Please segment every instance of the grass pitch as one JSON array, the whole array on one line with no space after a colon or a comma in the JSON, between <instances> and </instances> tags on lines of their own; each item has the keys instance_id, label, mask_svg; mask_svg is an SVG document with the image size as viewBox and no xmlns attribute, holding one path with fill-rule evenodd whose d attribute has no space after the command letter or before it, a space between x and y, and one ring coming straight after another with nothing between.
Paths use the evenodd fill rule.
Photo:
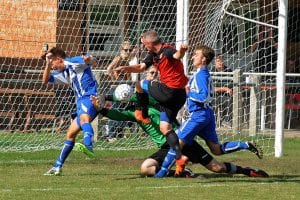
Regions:
<instances>
[{"instance_id":1,"label":"grass pitch","mask_svg":"<svg viewBox=\"0 0 300 200\"><path fill-rule=\"evenodd\" d=\"M77 152L71 153L63 168L63 176L51 177L53 176L42 176L52 165L59 153L57 150L51 150L36 152L17 153L13 152L0 153L0 199L6 200L11 199L17 200L32 199L50 200L51 199L70 200L83 199L124 200L128 199L132 200L177 199L221 199L219 200L230 199L236 200L245 199L299 199L300 195L300 138L290 138L285 140L284 145L284 155L280 159L273 156L268 156L261 160L257 159L255 155L246 151L217 157L218 160L233 162L242 166L249 166L263 169L270 174L270 178L254 178L238 175L215 174L198 165L188 165L193 171L200 175L199 178L187 179L189 178L165 178L161 179L149 178L141 178L139 175L139 166L146 157L156 150L112 151L96 151L96 159L92 160L87 160L84 155Z\"/></svg>"}]
</instances>

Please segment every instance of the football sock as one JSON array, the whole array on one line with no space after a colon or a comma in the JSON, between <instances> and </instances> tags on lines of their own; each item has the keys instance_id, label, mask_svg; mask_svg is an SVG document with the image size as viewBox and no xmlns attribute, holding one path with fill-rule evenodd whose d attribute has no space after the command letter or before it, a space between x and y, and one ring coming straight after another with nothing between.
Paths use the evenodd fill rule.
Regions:
<instances>
[{"instance_id":1,"label":"football sock","mask_svg":"<svg viewBox=\"0 0 300 200\"><path fill-rule=\"evenodd\" d=\"M180 159L181 155L182 155L181 150L179 144L179 140L177 134L176 135L175 131L172 130L170 131L166 134L166 138L167 142L170 146L170 147L174 149L176 153L176 160Z\"/></svg>"},{"instance_id":2,"label":"football sock","mask_svg":"<svg viewBox=\"0 0 300 200\"><path fill-rule=\"evenodd\" d=\"M138 102L138 107L140 107L140 110L141 108L143 118L149 118L148 112L149 98L147 93L138 93L137 91L136 95Z\"/></svg>"},{"instance_id":3,"label":"football sock","mask_svg":"<svg viewBox=\"0 0 300 200\"><path fill-rule=\"evenodd\" d=\"M83 130L84 134L83 142L86 147L90 150L92 151L93 147L93 138L94 134L93 127L92 129L91 123L85 123L81 125L81 129Z\"/></svg>"},{"instance_id":4,"label":"football sock","mask_svg":"<svg viewBox=\"0 0 300 200\"><path fill-rule=\"evenodd\" d=\"M74 146L74 142L69 140L66 140L62 149L59 156L54 164L54 167L62 167L62 166L64 163L66 159L72 150Z\"/></svg>"},{"instance_id":5,"label":"football sock","mask_svg":"<svg viewBox=\"0 0 300 200\"><path fill-rule=\"evenodd\" d=\"M225 154L234 152L249 148L248 144L245 142L233 141L229 141L231 142L226 142L222 144L221 145L220 147L222 152Z\"/></svg>"},{"instance_id":6,"label":"football sock","mask_svg":"<svg viewBox=\"0 0 300 200\"><path fill-rule=\"evenodd\" d=\"M174 150L174 149L171 148L168 152L164 159L164 160L160 169L155 175L155 177L159 178L162 177L166 176L167 173L170 168L174 165L175 161L176 154Z\"/></svg>"},{"instance_id":7,"label":"football sock","mask_svg":"<svg viewBox=\"0 0 300 200\"><path fill-rule=\"evenodd\" d=\"M237 174L245 174L247 170L247 169L240 166L236 165L232 163L230 163L224 162L224 163L226 167L226 171L225 171L226 173ZM248 169L249 173L251 172Z\"/></svg>"}]
</instances>

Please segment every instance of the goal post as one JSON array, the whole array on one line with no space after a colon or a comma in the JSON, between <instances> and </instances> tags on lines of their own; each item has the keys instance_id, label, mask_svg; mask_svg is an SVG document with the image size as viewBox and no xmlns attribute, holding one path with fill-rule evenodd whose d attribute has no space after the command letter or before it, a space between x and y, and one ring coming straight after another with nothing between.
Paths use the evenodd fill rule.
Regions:
<instances>
[{"instance_id":1,"label":"goal post","mask_svg":"<svg viewBox=\"0 0 300 200\"><path fill-rule=\"evenodd\" d=\"M272 155L281 156L283 131L285 127L284 93L276 88L285 88L284 75L286 43L296 49L298 38L297 20L300 21L295 0L291 3L281 0L214 0L186 0L145 1L139 0L61 0L53 1L39 0L15 1L11 0L0 3L0 20L5 26L1 27L0 40L0 151L31 150L40 150L61 147L65 132L70 122L70 116L74 108L74 97L68 87L59 85L44 85L40 82L45 63L39 58L43 44L48 44L50 48L56 46L64 48L69 56L78 56L84 53L94 56L97 60L97 66L93 67L99 86L99 94L111 94L116 86L121 83L133 84L136 76L128 76L123 79L117 78L107 72L107 68L116 56L121 56L127 48L136 60L141 61L146 53L140 43L141 33L153 29L159 33L163 41L173 44L178 48L183 43L189 45L189 49L183 60L186 74L190 76L194 71L191 60L193 51L198 44L205 44L211 46L218 56L220 54L225 64L233 72L217 72L214 61L209 65L216 88L225 86L233 93L215 93L213 105L216 116L216 126L221 142L232 140L253 141L261 145L266 155ZM133 122L115 122L105 118L95 120L96 130L95 149L124 149L151 148L155 146L144 132ZM289 33L286 40L281 29L289 18L291 22L287 28ZM292 8L295 14L283 17L281 15L287 7ZM297 58L297 50L288 49L287 56ZM124 108L128 105L120 104L113 104L114 108ZM125 41L130 43L130 48L123 46ZM290 120L296 117L294 112ZM183 113L179 118L186 118ZM142 72L139 77L145 77Z\"/></svg>"}]
</instances>

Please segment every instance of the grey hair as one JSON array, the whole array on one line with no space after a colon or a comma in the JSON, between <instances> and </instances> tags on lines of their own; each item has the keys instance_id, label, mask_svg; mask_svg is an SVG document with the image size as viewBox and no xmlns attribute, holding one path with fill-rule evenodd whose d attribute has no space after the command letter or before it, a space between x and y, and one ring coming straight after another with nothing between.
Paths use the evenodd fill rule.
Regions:
<instances>
[{"instance_id":1,"label":"grey hair","mask_svg":"<svg viewBox=\"0 0 300 200\"><path fill-rule=\"evenodd\" d=\"M161 39L156 31L152 30L145 32L143 35L144 38L147 38L148 41L155 44L161 43Z\"/></svg>"}]
</instances>

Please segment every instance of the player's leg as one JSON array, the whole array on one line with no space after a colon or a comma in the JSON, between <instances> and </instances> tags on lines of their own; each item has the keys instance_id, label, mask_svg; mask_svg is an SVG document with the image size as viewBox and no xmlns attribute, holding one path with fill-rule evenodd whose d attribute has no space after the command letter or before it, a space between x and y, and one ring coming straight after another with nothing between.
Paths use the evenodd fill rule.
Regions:
<instances>
[{"instance_id":1,"label":"player's leg","mask_svg":"<svg viewBox=\"0 0 300 200\"><path fill-rule=\"evenodd\" d=\"M261 149L257 146L254 144L249 142L235 141L224 142L223 144L219 144L214 141L209 141L207 140L206 142L211 151L214 155L221 155L235 152L243 150L248 150L256 154L260 159L263 157L263 153Z\"/></svg>"},{"instance_id":2,"label":"player's leg","mask_svg":"<svg viewBox=\"0 0 300 200\"><path fill-rule=\"evenodd\" d=\"M67 131L66 138L64 145L59 155L52 168L47 172L43 175L60 175L62 170L61 169L65 161L74 147L75 139L77 135L80 131L80 128L77 123L75 118L75 120L73 120Z\"/></svg>"},{"instance_id":3,"label":"player's leg","mask_svg":"<svg viewBox=\"0 0 300 200\"><path fill-rule=\"evenodd\" d=\"M141 175L144 176L153 176L159 171L166 156L170 148L169 144L167 143L166 143L162 145L159 150L151 155L142 163L141 168Z\"/></svg>"},{"instance_id":4,"label":"player's leg","mask_svg":"<svg viewBox=\"0 0 300 200\"><path fill-rule=\"evenodd\" d=\"M231 163L223 162L225 163L221 163L221 165L225 166L225 173L238 174L243 174L250 177L269 177L269 175L264 171L260 169L255 169L248 167L243 167L236 165L232 163Z\"/></svg>"},{"instance_id":5,"label":"player's leg","mask_svg":"<svg viewBox=\"0 0 300 200\"><path fill-rule=\"evenodd\" d=\"M90 98L91 97L85 97L77 101L77 116L80 116L77 120L78 125L79 125L83 132L84 136L83 143L85 144L83 145L79 143L76 143L76 149L86 154L89 158L94 158L93 146L93 142L94 132L92 127L91 122L96 116L97 115L97 111L92 102Z\"/></svg>"},{"instance_id":6,"label":"player's leg","mask_svg":"<svg viewBox=\"0 0 300 200\"><path fill-rule=\"evenodd\" d=\"M199 136L203 138L213 154L216 155L221 155L236 152L242 150L248 150L254 153L260 158L262 158L263 154L261 149L254 144L249 142L237 141L229 141L222 144L219 144L219 142L216 130L214 114L212 109L207 109L209 118L211 119L208 126L200 133L199 132Z\"/></svg>"},{"instance_id":7,"label":"player's leg","mask_svg":"<svg viewBox=\"0 0 300 200\"><path fill-rule=\"evenodd\" d=\"M159 165L157 161L158 160L156 160L152 158L147 158L142 164L140 168L140 172L141 176L146 177L150 176L154 176L156 172L156 171L159 167Z\"/></svg>"},{"instance_id":8,"label":"player's leg","mask_svg":"<svg viewBox=\"0 0 300 200\"><path fill-rule=\"evenodd\" d=\"M220 173L237 174L243 174L247 176L254 177L269 177L269 175L264 171L259 169L245 168L238 165L236 165L232 163L224 162L225 163L220 162L215 159L213 159L209 164L205 166L208 169L216 173Z\"/></svg>"},{"instance_id":9,"label":"player's leg","mask_svg":"<svg viewBox=\"0 0 300 200\"><path fill-rule=\"evenodd\" d=\"M149 105L148 89L149 81L147 80L143 80L136 82L136 84L135 85L138 108L135 112L135 119L136 117L137 121L140 121L146 124L149 124L151 121L148 114L148 103Z\"/></svg>"},{"instance_id":10,"label":"player's leg","mask_svg":"<svg viewBox=\"0 0 300 200\"><path fill-rule=\"evenodd\" d=\"M193 113L188 119L183 123L178 132L178 135L180 143L181 149L182 147L183 149L186 144L190 145L193 144L193 141L196 135L206 126L207 122L206 123L206 118L200 117L206 114L204 110L202 111ZM188 157L192 155L189 155L183 154L187 156L187 157L182 156L182 158L176 161L176 169L175 173L178 177L182 173L184 169L187 162L187 158ZM199 155L201 154L198 151Z\"/></svg>"},{"instance_id":11,"label":"player's leg","mask_svg":"<svg viewBox=\"0 0 300 200\"><path fill-rule=\"evenodd\" d=\"M94 131L91 123L94 118L96 117L97 113L97 111L90 98L90 97L80 99L77 103L77 116L79 116L78 123L83 132L83 142L86 147L90 150L92 151L93 149L93 145Z\"/></svg>"}]
</instances>

